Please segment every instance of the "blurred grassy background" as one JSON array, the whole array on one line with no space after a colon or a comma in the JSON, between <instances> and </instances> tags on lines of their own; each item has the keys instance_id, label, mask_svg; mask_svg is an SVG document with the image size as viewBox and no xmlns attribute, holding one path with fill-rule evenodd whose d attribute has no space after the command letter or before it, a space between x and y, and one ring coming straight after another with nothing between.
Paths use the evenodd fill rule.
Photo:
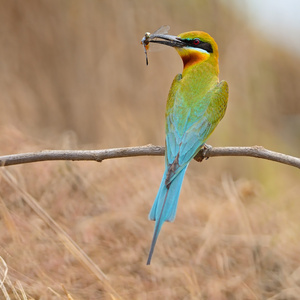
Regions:
<instances>
[{"instance_id":1,"label":"blurred grassy background","mask_svg":"<svg viewBox=\"0 0 300 300\"><path fill-rule=\"evenodd\" d=\"M261 145L271 150L299 156L300 138L300 56L281 47L279 38L278 48L245 22L242 16L219 0L157 1L118 0L106 1L53 0L31 1L0 1L0 104L1 116L0 121L1 155L53 148L104 148L164 143L164 109L169 88L174 76L182 70L182 63L173 48L149 53L149 67L145 65L144 51L139 42L146 31L152 32L165 23L171 26L170 34L177 34L190 30L208 31L218 42L220 54L220 78L228 81L230 89L229 106L225 117L208 142L215 146L236 146ZM109 277L114 290L124 299L265 299L279 295L288 288L290 294L299 292L299 226L299 170L274 163L250 158L215 158L200 164L192 163L187 173L180 199L178 215L175 224L165 224L151 267L144 267L152 235L153 223L147 221L147 215L158 188L164 165L163 157L110 160L101 164L56 162L10 167L20 186L33 196L42 206L68 233ZM2 212L0 255L6 260L12 279L21 281L26 292L36 299L56 299L57 295L48 291L47 286L62 296L61 283L77 299L112 299L108 290L82 267L62 245L56 236L24 202L15 188L9 188L2 178L0 195Z\"/></svg>"}]
</instances>

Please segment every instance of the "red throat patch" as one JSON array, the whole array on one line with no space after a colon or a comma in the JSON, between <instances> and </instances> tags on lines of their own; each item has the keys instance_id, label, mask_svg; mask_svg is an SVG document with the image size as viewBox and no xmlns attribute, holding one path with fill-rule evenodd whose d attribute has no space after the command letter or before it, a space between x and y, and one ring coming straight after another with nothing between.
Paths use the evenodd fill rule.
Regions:
<instances>
[{"instance_id":1,"label":"red throat patch","mask_svg":"<svg viewBox=\"0 0 300 300\"><path fill-rule=\"evenodd\" d=\"M186 68L200 62L207 60L208 56L208 54L197 52L189 52L182 54L183 53L179 53L183 61L184 67L185 68Z\"/></svg>"}]
</instances>

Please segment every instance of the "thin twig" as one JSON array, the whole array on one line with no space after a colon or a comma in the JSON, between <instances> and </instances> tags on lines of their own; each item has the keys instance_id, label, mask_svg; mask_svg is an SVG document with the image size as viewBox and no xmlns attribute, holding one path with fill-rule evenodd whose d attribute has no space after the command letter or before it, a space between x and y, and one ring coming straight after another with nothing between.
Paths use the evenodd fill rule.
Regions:
<instances>
[{"instance_id":1,"label":"thin twig","mask_svg":"<svg viewBox=\"0 0 300 300\"><path fill-rule=\"evenodd\" d=\"M118 148L99 150L47 150L39 152L35 152L2 156L0 156L0 166L7 166L41 161L58 160L70 160L74 161L83 160L88 160L100 162L106 159L140 156L163 156L165 151L165 147L150 145L145 146ZM197 160L201 160L205 158L221 156L246 156L260 158L269 160L300 168L300 158L295 157L268 150L260 146L254 146L250 147L212 147L201 149L196 156Z\"/></svg>"}]
</instances>

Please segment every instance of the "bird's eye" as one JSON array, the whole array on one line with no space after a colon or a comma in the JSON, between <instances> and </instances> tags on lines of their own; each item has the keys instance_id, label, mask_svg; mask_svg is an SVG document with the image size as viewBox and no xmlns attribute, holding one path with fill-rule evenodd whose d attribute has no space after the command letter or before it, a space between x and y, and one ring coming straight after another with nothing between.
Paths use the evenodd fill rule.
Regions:
<instances>
[{"instance_id":1,"label":"bird's eye","mask_svg":"<svg viewBox=\"0 0 300 300\"><path fill-rule=\"evenodd\" d=\"M193 40L193 44L194 46L198 46L200 43L200 39L196 38L194 39Z\"/></svg>"}]
</instances>

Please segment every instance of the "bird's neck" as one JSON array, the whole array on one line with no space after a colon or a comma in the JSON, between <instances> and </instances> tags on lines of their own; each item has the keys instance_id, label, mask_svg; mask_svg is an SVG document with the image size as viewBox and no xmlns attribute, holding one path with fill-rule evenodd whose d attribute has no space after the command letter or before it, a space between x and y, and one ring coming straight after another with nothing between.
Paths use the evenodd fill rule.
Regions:
<instances>
[{"instance_id":1,"label":"bird's neck","mask_svg":"<svg viewBox=\"0 0 300 300\"><path fill-rule=\"evenodd\" d=\"M218 64L218 52L217 52L212 55L205 51L201 51L193 49L180 48L176 48L176 49L178 53L181 57L183 62L184 67L183 74L192 68L197 68L201 69L201 67L206 68L207 68L207 65L210 65L210 69L218 76L219 71Z\"/></svg>"},{"instance_id":2,"label":"bird's neck","mask_svg":"<svg viewBox=\"0 0 300 300\"><path fill-rule=\"evenodd\" d=\"M196 62L192 63L192 61L185 62L183 59L184 67L182 74L183 77L189 74L193 74L202 77L202 76L206 77L210 77L210 76L214 77L218 77L219 76L219 72L218 61L212 58L212 57L206 60L199 60Z\"/></svg>"}]
</instances>

